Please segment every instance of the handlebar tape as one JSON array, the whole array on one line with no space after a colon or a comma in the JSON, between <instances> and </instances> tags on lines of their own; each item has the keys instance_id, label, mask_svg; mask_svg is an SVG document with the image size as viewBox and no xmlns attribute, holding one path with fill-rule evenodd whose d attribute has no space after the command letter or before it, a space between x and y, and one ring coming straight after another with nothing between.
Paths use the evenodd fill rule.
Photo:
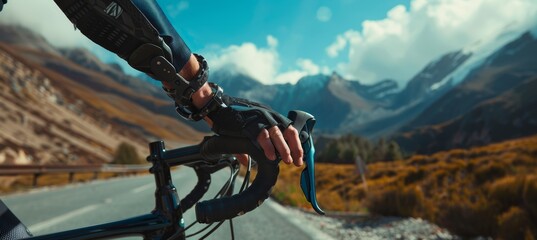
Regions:
<instances>
[{"instance_id":1,"label":"handlebar tape","mask_svg":"<svg viewBox=\"0 0 537 240\"><path fill-rule=\"evenodd\" d=\"M250 187L241 193L227 197L200 202L196 206L196 213L197 221L201 223L211 223L233 218L239 216L256 208L265 200L269 197L273 187L276 183L279 172L278 164L279 160L272 161L267 159L262 151L253 145L249 139L243 138L236 138L224 136L217 136L206 139L202 146L201 155L223 154L244 153L250 154L256 161L258 165L258 172Z\"/></svg>"},{"instance_id":2,"label":"handlebar tape","mask_svg":"<svg viewBox=\"0 0 537 240\"><path fill-rule=\"evenodd\" d=\"M210 173L206 171L202 168L197 167L199 168L194 167L194 169L198 178L198 181L196 185L190 193L180 201L181 212L184 212L191 208L197 202L201 199L208 190L211 181L211 177Z\"/></svg>"},{"instance_id":3,"label":"handlebar tape","mask_svg":"<svg viewBox=\"0 0 537 240\"><path fill-rule=\"evenodd\" d=\"M198 179L197 183L190 193L186 197L181 200L180 204L181 212L183 213L189 209L203 197L208 190L211 183L211 174L223 168L230 166L231 161L227 162L220 162L216 164L212 165L198 164L186 165L193 168L196 174ZM218 159L222 159L222 156L219 156ZM234 164L239 164L238 162ZM231 190L233 186L232 184Z\"/></svg>"}]
</instances>

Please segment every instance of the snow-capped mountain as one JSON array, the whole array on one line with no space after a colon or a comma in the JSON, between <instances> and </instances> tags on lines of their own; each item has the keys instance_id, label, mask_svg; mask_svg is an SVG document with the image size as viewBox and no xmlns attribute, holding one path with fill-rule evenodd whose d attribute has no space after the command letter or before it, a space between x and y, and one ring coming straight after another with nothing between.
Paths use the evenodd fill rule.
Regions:
<instances>
[{"instance_id":1,"label":"snow-capped mountain","mask_svg":"<svg viewBox=\"0 0 537 240\"><path fill-rule=\"evenodd\" d=\"M526 136L537 133L537 75L537 38L528 32L499 49L483 60L482 64L472 70L462 79L461 83L445 94L403 127L396 139L408 150L422 152L432 152L449 148L475 146L517 137Z\"/></svg>"},{"instance_id":2,"label":"snow-capped mountain","mask_svg":"<svg viewBox=\"0 0 537 240\"><path fill-rule=\"evenodd\" d=\"M537 54L537 49L526 48L523 44L528 44L529 33L518 39L509 33L504 33L488 42L484 41L460 50L451 52L433 60L409 80L407 85L402 89L398 87L396 81L386 80L373 85L363 85L359 81L343 79L339 74L307 76L302 79L296 84L264 85L246 76L240 76L229 74L214 74L218 77L212 79L226 86L226 92L231 95L249 98L267 104L285 114L287 110L296 108L309 111L318 118L318 129L331 133L341 134L346 133L356 133L371 137L387 136L399 131L407 131L413 127L434 124L456 117L457 107L438 108L438 102L451 103L443 100L461 94L453 89L475 77L475 73L492 64L500 64L517 63L521 61L525 61L520 53L525 53L528 59ZM459 104L463 114L473 108L480 101L469 101ZM486 86L478 89L474 96L481 96L489 91ZM513 69L505 71L507 75ZM492 96L501 92L493 92ZM528 69L534 66L527 65Z\"/></svg>"}]
</instances>

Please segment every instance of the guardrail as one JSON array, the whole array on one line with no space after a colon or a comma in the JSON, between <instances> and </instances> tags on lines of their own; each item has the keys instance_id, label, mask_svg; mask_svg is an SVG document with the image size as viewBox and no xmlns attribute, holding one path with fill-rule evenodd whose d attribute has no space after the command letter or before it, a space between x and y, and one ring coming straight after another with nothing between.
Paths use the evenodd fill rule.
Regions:
<instances>
[{"instance_id":1,"label":"guardrail","mask_svg":"<svg viewBox=\"0 0 537 240\"><path fill-rule=\"evenodd\" d=\"M131 173L148 172L151 165L124 165L104 164L99 165L0 165L0 176L33 175L33 187L37 186L38 179L41 175L48 174L69 173L69 181L71 184L74 180L75 173L93 173L93 179L97 179L100 173Z\"/></svg>"}]
</instances>

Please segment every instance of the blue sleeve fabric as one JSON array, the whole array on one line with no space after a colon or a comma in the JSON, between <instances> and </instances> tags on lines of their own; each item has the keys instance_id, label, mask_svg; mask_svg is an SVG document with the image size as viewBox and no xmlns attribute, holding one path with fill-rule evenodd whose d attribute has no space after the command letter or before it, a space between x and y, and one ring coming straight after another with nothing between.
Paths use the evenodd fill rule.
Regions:
<instances>
[{"instance_id":1,"label":"blue sleeve fabric","mask_svg":"<svg viewBox=\"0 0 537 240\"><path fill-rule=\"evenodd\" d=\"M171 49L173 54L173 64L175 68L179 71L186 64L190 57L191 53L190 49L188 47L172 25L156 1L157 0L131 0L136 6L146 17L151 23L159 32L162 37L166 43Z\"/></svg>"}]
</instances>

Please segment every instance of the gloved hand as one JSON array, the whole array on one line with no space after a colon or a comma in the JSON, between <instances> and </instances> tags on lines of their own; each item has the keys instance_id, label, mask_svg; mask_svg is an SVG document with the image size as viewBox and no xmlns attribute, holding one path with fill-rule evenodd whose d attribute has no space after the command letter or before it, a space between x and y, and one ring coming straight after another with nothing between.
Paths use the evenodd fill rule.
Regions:
<instances>
[{"instance_id":1,"label":"gloved hand","mask_svg":"<svg viewBox=\"0 0 537 240\"><path fill-rule=\"evenodd\" d=\"M288 127L291 123L289 119L274 111L267 106L244 99L232 97L225 95L222 98L227 107L220 109L215 112L208 115L213 122L212 129L216 134L239 137L249 137L254 143L262 129L268 129L274 126L278 126L282 131Z\"/></svg>"},{"instance_id":2,"label":"gloved hand","mask_svg":"<svg viewBox=\"0 0 537 240\"><path fill-rule=\"evenodd\" d=\"M244 99L232 97L225 95L221 98L227 106L217 110L208 114L208 116L212 122L212 129L216 134L237 137L247 137L264 151L267 158L272 160L276 159L276 150L284 162L288 164L293 162L298 166L302 165L302 159L303 151L298 137L298 133L291 124L292 121L278 113L267 106Z\"/></svg>"}]
</instances>

